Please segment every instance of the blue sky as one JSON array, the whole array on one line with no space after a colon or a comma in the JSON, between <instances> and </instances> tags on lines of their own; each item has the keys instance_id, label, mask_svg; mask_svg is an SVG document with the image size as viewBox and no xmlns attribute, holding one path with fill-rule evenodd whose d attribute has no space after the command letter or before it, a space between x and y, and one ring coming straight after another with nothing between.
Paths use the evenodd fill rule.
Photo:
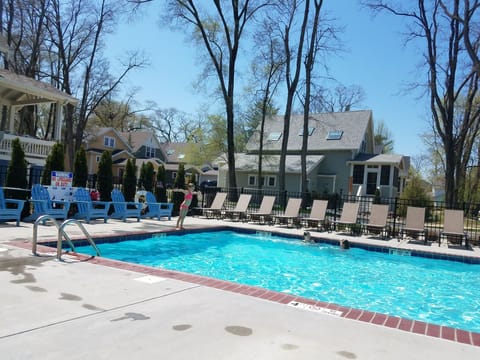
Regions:
<instances>
[{"instance_id":1,"label":"blue sky","mask_svg":"<svg viewBox=\"0 0 480 360\"><path fill-rule=\"evenodd\" d=\"M345 28L341 38L345 47L345 52L329 58L330 75L346 86L359 85L366 91L366 97L361 108L373 110L374 121L384 121L393 136L396 153L412 156L418 155L425 151L419 135L429 130L428 99L417 90L408 90L408 84L425 78L421 71L421 50L415 49L413 44L404 46L405 37L401 33L407 30L401 19L384 14L374 17L368 10L360 8L357 2L344 0L336 1L327 0L324 5L330 17L336 18L336 24ZM158 1L147 5L142 16L133 22L120 24L116 32L107 39L106 55L110 58L114 72L116 59L129 50L141 50L149 57L150 67L131 73L124 85L124 89L140 87L137 98L141 103L150 100L155 101L160 108L168 108L173 107L192 114L199 110L200 106L210 100L204 93L196 93L193 89L192 83L196 80L201 70L196 60L198 51L186 38L182 32L172 32L158 25Z\"/></svg>"}]
</instances>

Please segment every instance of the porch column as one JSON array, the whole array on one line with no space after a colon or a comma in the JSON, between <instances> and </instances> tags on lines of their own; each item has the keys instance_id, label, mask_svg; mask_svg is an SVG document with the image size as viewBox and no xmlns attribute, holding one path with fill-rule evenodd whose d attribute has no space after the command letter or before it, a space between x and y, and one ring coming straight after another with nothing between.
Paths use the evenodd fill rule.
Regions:
<instances>
[{"instance_id":1,"label":"porch column","mask_svg":"<svg viewBox=\"0 0 480 360\"><path fill-rule=\"evenodd\" d=\"M8 128L10 133L13 134L15 133L14 128L15 121L14 121L16 110L17 112L17 107L12 105L12 106L7 107L9 108L8 119Z\"/></svg>"},{"instance_id":2,"label":"porch column","mask_svg":"<svg viewBox=\"0 0 480 360\"><path fill-rule=\"evenodd\" d=\"M61 132L63 124L63 107L62 103L58 102L56 104L56 114L55 119L56 117L54 136L54 140L59 141L61 140Z\"/></svg>"}]
</instances>

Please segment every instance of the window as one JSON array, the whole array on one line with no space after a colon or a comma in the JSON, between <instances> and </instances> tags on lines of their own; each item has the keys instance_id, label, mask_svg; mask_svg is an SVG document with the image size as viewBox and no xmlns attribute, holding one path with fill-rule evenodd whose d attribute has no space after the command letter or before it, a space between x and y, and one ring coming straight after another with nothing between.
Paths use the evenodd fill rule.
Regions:
<instances>
[{"instance_id":1,"label":"window","mask_svg":"<svg viewBox=\"0 0 480 360\"><path fill-rule=\"evenodd\" d=\"M390 181L390 166L386 165L382 165L384 166L381 166L381 170L380 185L389 185Z\"/></svg>"},{"instance_id":2,"label":"window","mask_svg":"<svg viewBox=\"0 0 480 360\"><path fill-rule=\"evenodd\" d=\"M278 141L282 135L282 132L272 132L271 134L270 132L267 138L267 141Z\"/></svg>"},{"instance_id":3,"label":"window","mask_svg":"<svg viewBox=\"0 0 480 360\"><path fill-rule=\"evenodd\" d=\"M343 132L342 130L334 130L329 132L327 136L327 140L340 140L342 138Z\"/></svg>"},{"instance_id":4,"label":"window","mask_svg":"<svg viewBox=\"0 0 480 360\"><path fill-rule=\"evenodd\" d=\"M353 170L353 184L363 184L364 174L364 165L354 165Z\"/></svg>"},{"instance_id":5,"label":"window","mask_svg":"<svg viewBox=\"0 0 480 360\"><path fill-rule=\"evenodd\" d=\"M275 187L276 181L276 177L274 176L269 176L268 179L268 186L271 187Z\"/></svg>"},{"instance_id":6,"label":"window","mask_svg":"<svg viewBox=\"0 0 480 360\"><path fill-rule=\"evenodd\" d=\"M115 139L113 137L105 136L104 139L104 146L112 148L116 147L115 146Z\"/></svg>"},{"instance_id":7,"label":"window","mask_svg":"<svg viewBox=\"0 0 480 360\"><path fill-rule=\"evenodd\" d=\"M145 157L148 158L154 158L155 156L155 148L151 147L147 147L149 146L145 147Z\"/></svg>"},{"instance_id":8,"label":"window","mask_svg":"<svg viewBox=\"0 0 480 360\"><path fill-rule=\"evenodd\" d=\"M308 136L311 136L313 133L315 129L315 127L309 127L308 130ZM303 127L299 132L298 134L299 136L303 136Z\"/></svg>"},{"instance_id":9,"label":"window","mask_svg":"<svg viewBox=\"0 0 480 360\"><path fill-rule=\"evenodd\" d=\"M167 150L167 155L169 155L169 156L174 154L175 150L171 149Z\"/></svg>"},{"instance_id":10,"label":"window","mask_svg":"<svg viewBox=\"0 0 480 360\"><path fill-rule=\"evenodd\" d=\"M96 157L96 161L98 164L101 158L101 156L97 155Z\"/></svg>"},{"instance_id":11,"label":"window","mask_svg":"<svg viewBox=\"0 0 480 360\"><path fill-rule=\"evenodd\" d=\"M251 186L255 186L256 184L256 176L252 175L249 175L248 178L248 185Z\"/></svg>"},{"instance_id":12,"label":"window","mask_svg":"<svg viewBox=\"0 0 480 360\"><path fill-rule=\"evenodd\" d=\"M177 176L177 172L172 172L172 178L174 181Z\"/></svg>"},{"instance_id":13,"label":"window","mask_svg":"<svg viewBox=\"0 0 480 360\"><path fill-rule=\"evenodd\" d=\"M178 157L178 159L184 159L185 158L185 154L179 154Z\"/></svg>"}]
</instances>

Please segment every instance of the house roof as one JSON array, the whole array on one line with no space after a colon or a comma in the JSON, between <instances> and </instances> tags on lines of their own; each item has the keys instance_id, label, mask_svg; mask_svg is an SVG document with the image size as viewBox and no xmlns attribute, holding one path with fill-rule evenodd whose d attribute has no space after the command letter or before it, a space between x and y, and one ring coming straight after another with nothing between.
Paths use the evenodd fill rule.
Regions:
<instances>
[{"instance_id":1,"label":"house roof","mask_svg":"<svg viewBox=\"0 0 480 360\"><path fill-rule=\"evenodd\" d=\"M0 103L8 105L32 105L42 103L49 103L54 102L69 103L73 105L77 104L78 100L72 96L44 82L22 75L17 74L11 71L4 69L0 69Z\"/></svg>"},{"instance_id":2,"label":"house roof","mask_svg":"<svg viewBox=\"0 0 480 360\"><path fill-rule=\"evenodd\" d=\"M115 128L111 127L99 127L101 128L96 128L93 132L93 133L87 136L87 144L90 140L101 137L110 132L112 132L118 140L122 142L127 148L130 152L133 149L123 136L121 132L117 131Z\"/></svg>"},{"instance_id":3,"label":"house roof","mask_svg":"<svg viewBox=\"0 0 480 360\"><path fill-rule=\"evenodd\" d=\"M346 112L313 114L309 116L309 126L311 133L309 137L308 148L309 152L315 151L338 150L356 150L360 149L365 138L365 134L372 130L372 111L368 110ZM266 119L265 125L264 146L264 151L281 151L284 122L283 116L276 116ZM302 146L303 120L303 114L292 115L288 143L288 151L300 151ZM248 152L253 152L258 151L259 145L259 127L248 142L246 147Z\"/></svg>"},{"instance_id":4,"label":"house roof","mask_svg":"<svg viewBox=\"0 0 480 360\"><path fill-rule=\"evenodd\" d=\"M401 172L401 176L407 176L410 165L410 157L397 154L370 154L360 153L349 163L365 163L368 165L397 165Z\"/></svg>"},{"instance_id":5,"label":"house roof","mask_svg":"<svg viewBox=\"0 0 480 360\"><path fill-rule=\"evenodd\" d=\"M156 148L160 148L163 150L161 144L153 131L148 131L142 130L140 131L120 132L121 136L128 142L129 142L134 152L138 151L143 145L148 146Z\"/></svg>"},{"instance_id":6,"label":"house roof","mask_svg":"<svg viewBox=\"0 0 480 360\"><path fill-rule=\"evenodd\" d=\"M163 143L162 145L163 151L164 151L166 155L167 163L174 163L185 162L185 158L184 160L185 155L188 151L189 147L192 146L192 143L180 142L178 143Z\"/></svg>"},{"instance_id":7,"label":"house roof","mask_svg":"<svg viewBox=\"0 0 480 360\"><path fill-rule=\"evenodd\" d=\"M258 170L258 155L238 153L239 154L235 154L235 165L237 171L246 171L253 172ZM262 171L269 173L277 173L279 168L280 156L278 155L264 155L262 158ZM301 157L298 155L286 155L285 173L301 173ZM310 155L306 157L307 174L309 173L324 159L324 155ZM226 168L227 164L221 167Z\"/></svg>"},{"instance_id":8,"label":"house roof","mask_svg":"<svg viewBox=\"0 0 480 360\"><path fill-rule=\"evenodd\" d=\"M378 164L393 164L391 163L399 164L401 163L404 157L403 155L395 154L371 154L359 153L352 162L364 162Z\"/></svg>"}]
</instances>

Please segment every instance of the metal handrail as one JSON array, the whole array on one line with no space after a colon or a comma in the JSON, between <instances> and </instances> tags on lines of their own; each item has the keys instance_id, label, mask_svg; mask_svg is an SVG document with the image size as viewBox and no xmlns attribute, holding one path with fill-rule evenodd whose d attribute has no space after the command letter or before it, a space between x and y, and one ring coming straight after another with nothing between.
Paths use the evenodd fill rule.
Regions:
<instances>
[{"instance_id":1,"label":"metal handrail","mask_svg":"<svg viewBox=\"0 0 480 360\"><path fill-rule=\"evenodd\" d=\"M52 220L53 223L60 232L60 226L56 220L55 218L50 215L46 214L41 216L37 218L34 224L33 230L32 249L32 254L36 256L38 255L37 252L37 242L38 228L38 224L41 222L45 223L48 220ZM63 231L63 235L67 241L73 252L74 250L75 252L75 248L73 243L68 235L64 232Z\"/></svg>"},{"instance_id":2,"label":"metal handrail","mask_svg":"<svg viewBox=\"0 0 480 360\"><path fill-rule=\"evenodd\" d=\"M76 219L66 219L60 226L58 230L57 251L57 260L61 261L62 247L62 235L67 235L64 231L64 227L70 223L74 223L77 224L84 234L92 247L93 247L96 252L96 256L101 256L100 252L90 235L82 224Z\"/></svg>"}]
</instances>

